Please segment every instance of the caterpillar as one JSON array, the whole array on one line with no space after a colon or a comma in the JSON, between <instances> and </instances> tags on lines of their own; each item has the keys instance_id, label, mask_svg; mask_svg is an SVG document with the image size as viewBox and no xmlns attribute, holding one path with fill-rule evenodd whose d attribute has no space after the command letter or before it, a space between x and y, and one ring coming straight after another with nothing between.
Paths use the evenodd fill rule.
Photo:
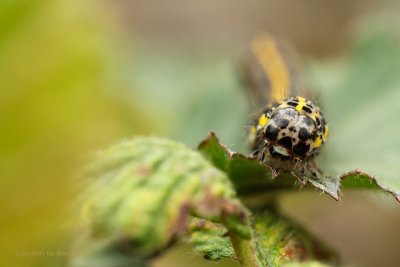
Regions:
<instances>
[{"instance_id":1,"label":"caterpillar","mask_svg":"<svg viewBox=\"0 0 400 267\"><path fill-rule=\"evenodd\" d=\"M319 177L322 173L316 165L314 159L319 153L328 136L328 126L325 118L319 106L313 101L305 97L306 90L300 81L298 74L295 68L294 59L290 57L290 49L269 35L264 34L256 37L251 43L250 51L242 65L242 75L246 83L246 88L250 93L253 104L260 110L249 128L249 139L252 150L252 156L271 168L276 175L282 170L295 174L308 175Z\"/></svg>"}]
</instances>

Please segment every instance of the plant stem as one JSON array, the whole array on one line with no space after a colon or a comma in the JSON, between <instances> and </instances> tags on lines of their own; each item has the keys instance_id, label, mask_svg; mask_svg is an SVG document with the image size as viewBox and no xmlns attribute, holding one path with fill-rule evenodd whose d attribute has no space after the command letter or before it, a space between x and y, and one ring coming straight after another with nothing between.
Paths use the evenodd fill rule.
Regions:
<instances>
[{"instance_id":1,"label":"plant stem","mask_svg":"<svg viewBox=\"0 0 400 267\"><path fill-rule=\"evenodd\" d=\"M244 239L234 233L230 233L230 237L236 256L242 267L262 267L262 266L259 262L251 239Z\"/></svg>"}]
</instances>

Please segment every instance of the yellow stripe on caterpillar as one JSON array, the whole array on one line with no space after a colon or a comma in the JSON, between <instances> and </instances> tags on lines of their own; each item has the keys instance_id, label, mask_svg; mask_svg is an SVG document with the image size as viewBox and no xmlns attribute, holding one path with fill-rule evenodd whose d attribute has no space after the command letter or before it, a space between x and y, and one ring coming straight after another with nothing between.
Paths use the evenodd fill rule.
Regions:
<instances>
[{"instance_id":1,"label":"yellow stripe on caterpillar","mask_svg":"<svg viewBox=\"0 0 400 267\"><path fill-rule=\"evenodd\" d=\"M318 136L314 142L313 144L313 148L319 148L321 146L322 142L321 137Z\"/></svg>"},{"instance_id":2,"label":"yellow stripe on caterpillar","mask_svg":"<svg viewBox=\"0 0 400 267\"><path fill-rule=\"evenodd\" d=\"M289 94L290 82L289 72L285 62L281 55L276 42L269 36L265 34L261 35L252 42L252 50L258 59L261 65L266 76L270 80L271 87L269 99L276 101L286 98Z\"/></svg>"},{"instance_id":3,"label":"yellow stripe on caterpillar","mask_svg":"<svg viewBox=\"0 0 400 267\"><path fill-rule=\"evenodd\" d=\"M263 115L259 118L259 120L258 124L264 127L267 123L268 122L268 118L267 117L265 114L261 114Z\"/></svg>"},{"instance_id":4,"label":"yellow stripe on caterpillar","mask_svg":"<svg viewBox=\"0 0 400 267\"><path fill-rule=\"evenodd\" d=\"M307 103L306 104L307 100L305 98L298 96L297 98L299 102L299 104L294 108L298 111L302 111L303 109L303 108Z\"/></svg>"}]
</instances>

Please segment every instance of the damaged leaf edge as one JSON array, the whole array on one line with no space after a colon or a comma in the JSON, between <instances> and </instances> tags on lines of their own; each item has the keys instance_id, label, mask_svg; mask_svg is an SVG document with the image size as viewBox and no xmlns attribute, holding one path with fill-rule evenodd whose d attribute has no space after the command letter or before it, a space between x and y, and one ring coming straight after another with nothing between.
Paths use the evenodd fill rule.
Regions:
<instances>
[{"instance_id":1,"label":"damaged leaf edge","mask_svg":"<svg viewBox=\"0 0 400 267\"><path fill-rule=\"evenodd\" d=\"M368 179L378 188L393 195L400 204L400 193L390 189L386 186L381 184L376 178L376 177L365 172L359 169L357 169L341 175L337 178L339 183L336 192L325 190L322 185L313 180L306 177L301 177L288 173L291 176L298 181L302 185L301 188L310 183L313 187L318 189L327 194L337 201L339 201L340 188L342 187L341 181L345 180L352 176L356 175L360 178L364 177L364 178ZM196 149L200 150L213 140L221 147L229 161L235 158L240 158L246 160L253 161L259 163L258 161L252 158L231 150L226 146L222 144L216 135L212 130L206 139L201 142ZM271 172L270 168L264 166L266 172Z\"/></svg>"}]
</instances>

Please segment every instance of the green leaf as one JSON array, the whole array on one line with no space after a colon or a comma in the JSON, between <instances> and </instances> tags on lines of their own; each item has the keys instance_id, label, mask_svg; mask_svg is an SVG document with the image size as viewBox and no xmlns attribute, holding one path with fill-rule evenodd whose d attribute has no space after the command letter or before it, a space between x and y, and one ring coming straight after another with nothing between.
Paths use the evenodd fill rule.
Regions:
<instances>
[{"instance_id":1,"label":"green leaf","mask_svg":"<svg viewBox=\"0 0 400 267\"><path fill-rule=\"evenodd\" d=\"M227 173L235 186L239 196L254 196L261 194L278 192L282 190L299 190L305 188L315 188L331 196L336 200L339 200L340 188L360 188L379 189L391 193L400 201L400 192L395 191L392 187L386 185L379 179L360 170L345 173L340 176L336 175L325 176L321 178L316 178L304 176L294 175L287 173L281 172L278 177L274 178L271 169L266 166L260 164L254 159L232 151L220 142L212 131L208 137L201 142L198 148L216 167Z\"/></svg>"},{"instance_id":2,"label":"green leaf","mask_svg":"<svg viewBox=\"0 0 400 267\"><path fill-rule=\"evenodd\" d=\"M260 213L254 214L253 224L255 245L259 255L260 260L264 266L280 266L285 263L312 260L316 260L323 262L338 263L337 255L321 241L312 236L312 235L295 223L279 214L273 209L267 209Z\"/></svg>"},{"instance_id":3,"label":"green leaf","mask_svg":"<svg viewBox=\"0 0 400 267\"><path fill-rule=\"evenodd\" d=\"M234 257L235 253L229 238L227 234L227 229L222 225L213 223L209 221L202 219L194 219L190 226L190 240L194 247L194 250L201 253L205 259L213 261L217 261L225 258L229 258Z\"/></svg>"},{"instance_id":4,"label":"green leaf","mask_svg":"<svg viewBox=\"0 0 400 267\"><path fill-rule=\"evenodd\" d=\"M134 267L145 267L149 266L148 262L144 259L136 257L132 257L130 251L125 250L120 247L112 245L105 241L95 240L91 240L87 231L84 235L74 240L74 246L79 248L79 252L74 252L72 257L70 257L69 261L67 266L80 267L88 267L92 266L101 267L123 267L127 266Z\"/></svg>"},{"instance_id":5,"label":"green leaf","mask_svg":"<svg viewBox=\"0 0 400 267\"><path fill-rule=\"evenodd\" d=\"M328 113L330 128L330 137L327 148L325 162L325 168L336 174L351 172L342 176L343 180L342 184L343 188L380 188L391 193L400 201L400 139L400 126L399 122L400 108L399 102L400 96L400 77L398 73L400 66L400 35L377 28L376 23L374 32L370 30L372 25L367 25L365 31L358 35L358 42L354 44L349 59L341 64L340 67L346 66L345 71L336 70L327 64L318 64L315 72L320 84L325 84L322 97ZM324 80L334 80L334 83L325 83Z\"/></svg>"},{"instance_id":6,"label":"green leaf","mask_svg":"<svg viewBox=\"0 0 400 267\"><path fill-rule=\"evenodd\" d=\"M336 254L322 242L314 237L309 233L291 220L286 218L279 214L272 207L260 212L253 214L252 219L253 234L252 241L252 245L255 249L257 257L262 266L278 266L290 262L297 262L311 260L317 260L321 262L337 263L338 259ZM223 258L234 256L234 250L230 241L226 234L227 230L223 226L204 220L197 220L193 222L191 229L191 240L195 247L195 250L202 253L207 260L219 260Z\"/></svg>"},{"instance_id":7,"label":"green leaf","mask_svg":"<svg viewBox=\"0 0 400 267\"><path fill-rule=\"evenodd\" d=\"M214 167L199 153L179 143L159 138L137 138L122 142L100 153L95 161L89 168L87 175L86 188L81 197L82 209L82 217L81 222L82 232L88 232L81 246L95 240L103 242L105 246L126 251L138 258L146 258L156 255L167 248L186 232L190 216L193 215L223 224L232 236L236 235L242 238L250 238L250 229L247 223L247 211L236 198L231 183L224 173Z\"/></svg>"},{"instance_id":8,"label":"green leaf","mask_svg":"<svg viewBox=\"0 0 400 267\"><path fill-rule=\"evenodd\" d=\"M331 177L327 176L322 179L318 179L309 177L301 177L282 172L278 177L273 178L271 169L261 164L256 160L232 151L222 144L219 141L214 133L210 133L210 135L199 145L198 149L218 168L226 172L234 184L239 196L246 196L248 195L253 196L259 193L272 192L283 190L297 189L314 187L328 194L338 201L339 195L338 196L340 182L339 178Z\"/></svg>"},{"instance_id":9,"label":"green leaf","mask_svg":"<svg viewBox=\"0 0 400 267\"><path fill-rule=\"evenodd\" d=\"M391 193L400 203L400 192L393 187L385 184L385 178L377 178L368 174L361 170L356 170L345 174L341 176L341 184L342 188L349 188L355 189L359 188L370 189L380 189L389 193Z\"/></svg>"},{"instance_id":10,"label":"green leaf","mask_svg":"<svg viewBox=\"0 0 400 267\"><path fill-rule=\"evenodd\" d=\"M306 262L294 262L282 265L284 266L282 267L327 267L332 266L326 264L314 261L308 261Z\"/></svg>"}]
</instances>

